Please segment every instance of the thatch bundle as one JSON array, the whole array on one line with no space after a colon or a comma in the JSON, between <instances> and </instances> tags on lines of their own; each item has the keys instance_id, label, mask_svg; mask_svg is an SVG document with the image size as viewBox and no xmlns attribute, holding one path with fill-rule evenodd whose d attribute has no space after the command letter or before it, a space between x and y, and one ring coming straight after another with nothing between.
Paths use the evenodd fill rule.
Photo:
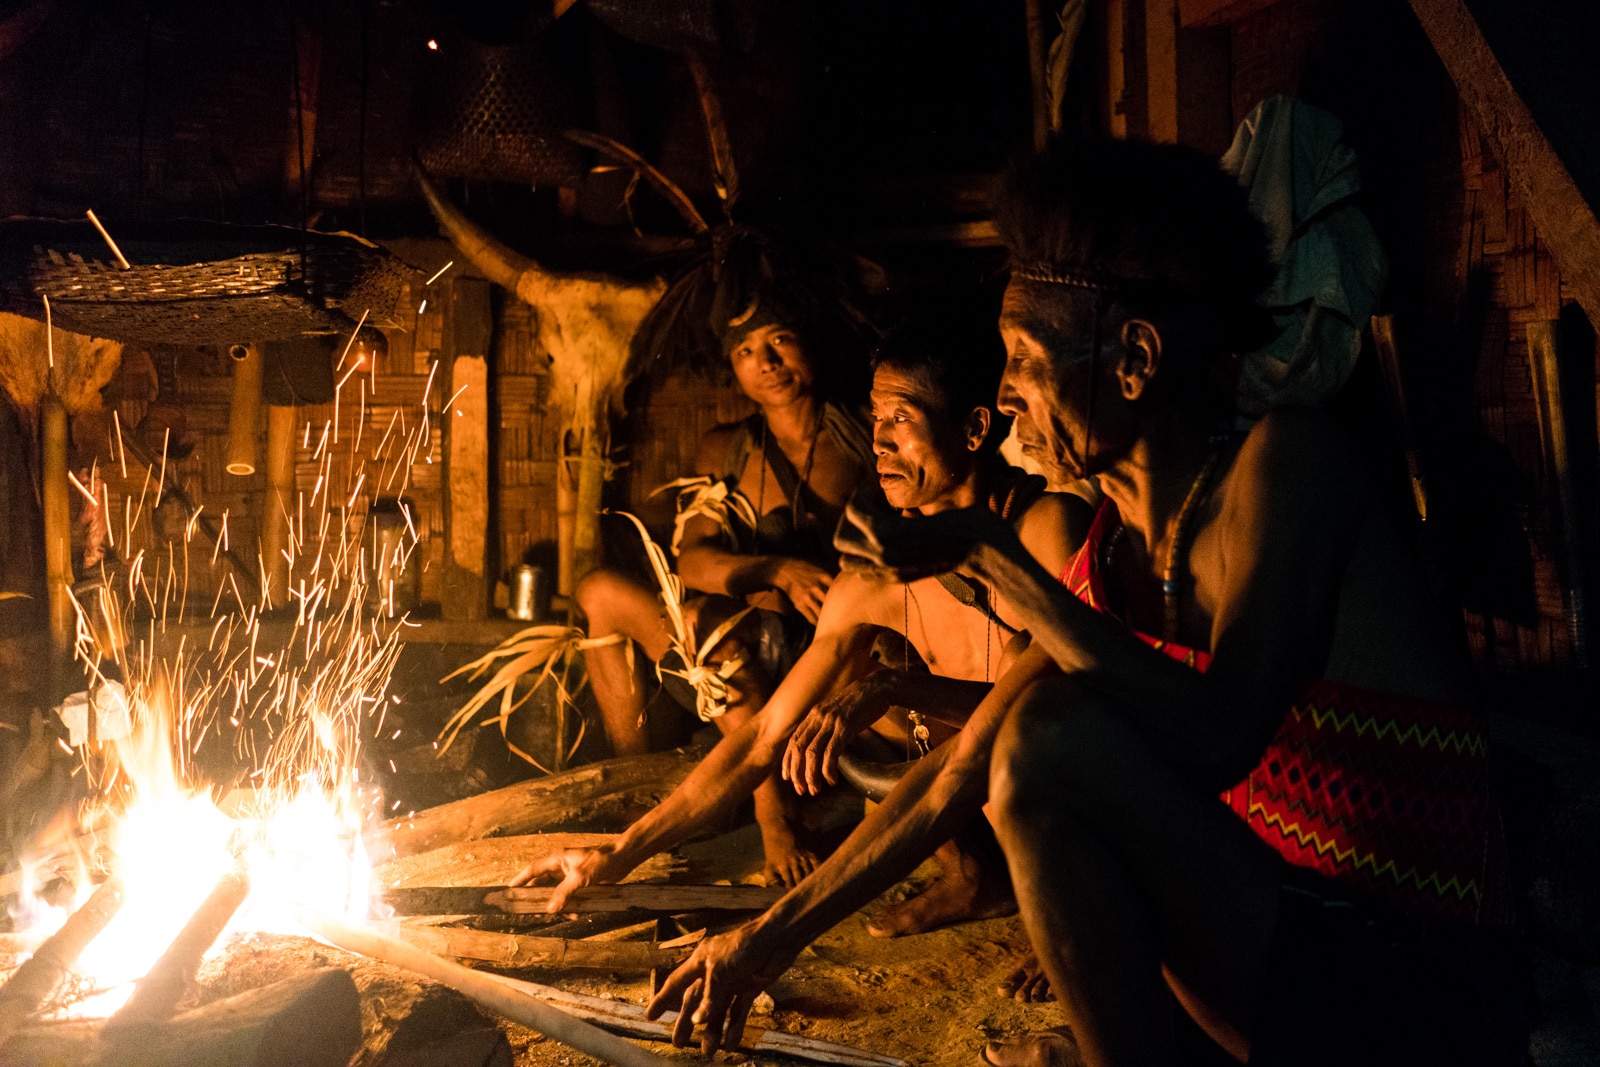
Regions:
<instances>
[{"instance_id":1,"label":"thatch bundle","mask_svg":"<svg viewBox=\"0 0 1600 1067\"><path fill-rule=\"evenodd\" d=\"M101 391L119 368L123 345L119 342L67 332L30 318L0 311L0 383L30 430L35 426L41 403L53 391L69 414L101 409Z\"/></svg>"}]
</instances>

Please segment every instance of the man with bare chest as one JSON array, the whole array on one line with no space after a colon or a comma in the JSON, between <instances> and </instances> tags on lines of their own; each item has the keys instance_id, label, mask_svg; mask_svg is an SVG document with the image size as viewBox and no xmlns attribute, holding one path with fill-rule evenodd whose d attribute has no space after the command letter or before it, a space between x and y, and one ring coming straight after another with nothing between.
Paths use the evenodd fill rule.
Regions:
<instances>
[{"instance_id":1,"label":"man with bare chest","mask_svg":"<svg viewBox=\"0 0 1600 1067\"><path fill-rule=\"evenodd\" d=\"M808 738L831 755L864 730L873 730L901 752L914 740L903 708L915 708L932 744L952 736L1009 660L1007 649L1017 631L1007 606L964 584L930 576L903 583L856 571L834 579L822 604L816 637L758 714L729 734L669 799L605 848L571 851L524 871L519 881L562 875L554 911L567 891L594 881L615 881L648 857L712 825L773 774L797 726L819 702L823 705ZM880 484L889 505L910 515L931 516L952 508L983 507L1011 526L1048 569L1063 565L1088 525L1088 508L1079 498L1043 493L1043 482L1006 465L995 452L1008 427L985 398L995 392L1003 359L997 338L982 320L946 315L921 320L890 335L875 355L872 401L873 445ZM885 934L911 932L1011 905L990 892L971 863L952 853L945 857L947 878L933 894L886 920ZM876 666L869 655L884 634L915 649L932 674L876 669L846 712L831 716L826 698ZM801 876L816 863L808 853L797 863L765 836L769 874Z\"/></svg>"},{"instance_id":2,"label":"man with bare chest","mask_svg":"<svg viewBox=\"0 0 1600 1067\"><path fill-rule=\"evenodd\" d=\"M677 575L697 595L684 607L691 628L707 636L749 606L755 609L706 661L716 667L742 652L743 665L728 680L716 680L715 700L682 681L690 672L674 649L662 613L660 590L616 570L600 569L584 577L574 592L592 639L616 635L615 642L586 650L586 664L608 738L618 756L647 751L643 715L651 689L643 660L661 662L668 692L726 732L738 728L760 707L807 643L838 565L830 536L846 501L869 474L872 459L867 429L850 407L829 396L822 352L809 342L801 302L771 287L755 289L748 306L718 327L734 380L760 410L745 421L712 429L701 442L694 470L723 502L719 516L710 508L688 518L673 546L678 553ZM774 876L791 885L809 869L810 858L796 843L786 799L775 779L755 789L757 816ZM628 642L636 643L645 657L629 655Z\"/></svg>"},{"instance_id":3,"label":"man with bare chest","mask_svg":"<svg viewBox=\"0 0 1600 1067\"><path fill-rule=\"evenodd\" d=\"M983 806L1004 847L1024 925L1071 1026L984 1049L989 1064L1174 1064L1173 1005L1240 1063L1304 1065L1508 1062L1483 1028L1490 1017L1472 973L1476 932L1503 920L1504 885L1481 726L1465 652L1382 513L1353 445L1335 422L1315 410L1277 409L1241 435L1231 433L1229 355L1261 345L1267 328L1252 298L1271 276L1263 234L1238 188L1210 159L1188 149L1127 142L1060 144L1009 174L995 211L1014 263L1000 321L1009 356L999 398L1029 452L1061 477L1094 476L1107 498L1081 550L1063 572L1044 568L981 508L946 512L920 522L854 510L840 546L904 579L957 567L1010 605L1032 640L955 737L918 765L823 866L757 921L701 944L652 1001L650 1012L679 1008L679 1043L701 1024L707 1048L737 1037L751 998L819 934L903 876L958 822Z\"/></svg>"}]
</instances>

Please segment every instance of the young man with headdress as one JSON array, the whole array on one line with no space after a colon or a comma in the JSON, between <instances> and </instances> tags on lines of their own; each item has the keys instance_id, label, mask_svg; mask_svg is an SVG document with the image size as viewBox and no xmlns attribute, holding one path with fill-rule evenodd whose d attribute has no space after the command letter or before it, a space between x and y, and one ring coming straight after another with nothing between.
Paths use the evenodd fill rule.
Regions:
<instances>
[{"instance_id":1,"label":"young man with headdress","mask_svg":"<svg viewBox=\"0 0 1600 1067\"><path fill-rule=\"evenodd\" d=\"M903 577L959 567L1015 606L1033 641L952 741L921 762L839 851L763 917L701 945L651 1002L651 1013L680 1008L679 1042L702 1022L708 1046L736 1037L754 992L778 976L806 943L894 882L984 801L1006 854L1026 928L1070 1023L1070 1030L986 1048L990 1063L1174 1064L1173 1001L1229 1054L1253 1064L1500 1063L1473 971L1479 929L1504 920L1505 888L1480 720L1466 651L1382 513L1353 444L1329 416L1306 409L1277 409L1235 436L1223 367L1268 334L1252 299L1271 276L1263 233L1237 185L1193 150L1128 141L1057 145L1008 175L996 214L1014 261L1000 322L1010 355L999 400L1031 453L1064 474L1093 475L1108 498L1073 564L1057 575L1034 562L1008 527L975 508L915 521L853 510L844 548Z\"/></svg>"},{"instance_id":2,"label":"young man with headdress","mask_svg":"<svg viewBox=\"0 0 1600 1067\"><path fill-rule=\"evenodd\" d=\"M835 579L824 598L815 638L758 713L726 736L668 799L607 846L569 851L532 865L517 877L518 885L547 876L561 877L550 910L559 911L568 893L592 882L615 882L647 858L715 825L771 776L787 754L791 770L799 771L798 753L813 750L822 758L804 785L814 793L825 778L833 783L838 752L864 732L880 738L879 752L900 759L952 736L1008 662L1007 649L1017 632L1005 605L959 575L940 575L902 584L858 571ZM1005 354L991 324L978 314L945 311L922 314L891 333L875 350L871 399L873 442L879 485L889 506L908 515L929 516L954 508L983 506L1012 526L1045 568L1060 568L1088 527L1089 507L1076 496L1046 493L1044 479L1009 466L997 453L1011 422L993 408ZM910 933L965 919L1010 913L1014 908L991 834L978 827L941 851L941 877L928 891L881 917L874 931L886 935ZM873 650L910 661L912 647L927 670L873 669ZM825 699L865 671L871 672L845 705ZM767 871L795 879L805 871L785 871L768 842Z\"/></svg>"},{"instance_id":3,"label":"young man with headdress","mask_svg":"<svg viewBox=\"0 0 1600 1067\"><path fill-rule=\"evenodd\" d=\"M826 281L794 268L796 258L749 234L681 278L662 301L663 313L677 316L663 325L695 347L719 346L721 362L758 410L744 421L714 428L702 439L694 463L701 503L679 518L677 576L694 596L684 607L693 634L716 645L699 663L686 664L665 623L660 589L619 571L600 568L581 579L574 593L593 639L615 635L616 641L585 650L589 675L613 750L621 756L648 750L643 718L649 694L645 663L631 654L625 642L634 641L655 664L668 694L727 733L758 710L807 644L839 562L830 538L846 502L872 470L869 432L847 397L851 357L837 308L826 307ZM815 862L797 842L784 796L775 780L755 789L756 811L773 877L793 885ZM721 641L715 632L750 607Z\"/></svg>"}]
</instances>

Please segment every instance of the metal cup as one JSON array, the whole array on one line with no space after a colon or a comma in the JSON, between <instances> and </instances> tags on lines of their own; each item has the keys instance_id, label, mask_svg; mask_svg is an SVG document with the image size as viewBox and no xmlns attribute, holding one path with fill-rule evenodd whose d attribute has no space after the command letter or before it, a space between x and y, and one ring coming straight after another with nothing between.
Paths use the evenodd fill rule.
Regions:
<instances>
[{"instance_id":1,"label":"metal cup","mask_svg":"<svg viewBox=\"0 0 1600 1067\"><path fill-rule=\"evenodd\" d=\"M548 573L544 568L524 563L512 571L509 584L509 604L506 615L511 619L523 621L541 621L550 615L551 588Z\"/></svg>"}]
</instances>

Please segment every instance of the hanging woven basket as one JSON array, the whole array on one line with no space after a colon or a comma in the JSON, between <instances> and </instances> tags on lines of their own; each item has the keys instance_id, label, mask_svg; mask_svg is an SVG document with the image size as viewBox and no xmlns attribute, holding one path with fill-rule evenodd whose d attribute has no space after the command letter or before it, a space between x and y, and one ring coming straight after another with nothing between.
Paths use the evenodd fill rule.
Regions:
<instances>
[{"instance_id":1,"label":"hanging woven basket","mask_svg":"<svg viewBox=\"0 0 1600 1067\"><path fill-rule=\"evenodd\" d=\"M236 226L192 220L117 229L113 234L130 267L124 270L90 222L31 219L0 220L0 309L43 320L46 295L55 325L76 333L136 343L227 344L243 339L280 340L350 331L364 313L374 326L392 327L401 288L416 270L379 247L352 235L308 232L281 226Z\"/></svg>"},{"instance_id":2,"label":"hanging woven basket","mask_svg":"<svg viewBox=\"0 0 1600 1067\"><path fill-rule=\"evenodd\" d=\"M441 48L420 82L418 153L425 168L436 176L525 183L536 186L575 185L586 169L584 151L563 137L562 131L580 125L575 100L554 62L542 35L515 45L486 45L457 34L441 39Z\"/></svg>"}]
</instances>

